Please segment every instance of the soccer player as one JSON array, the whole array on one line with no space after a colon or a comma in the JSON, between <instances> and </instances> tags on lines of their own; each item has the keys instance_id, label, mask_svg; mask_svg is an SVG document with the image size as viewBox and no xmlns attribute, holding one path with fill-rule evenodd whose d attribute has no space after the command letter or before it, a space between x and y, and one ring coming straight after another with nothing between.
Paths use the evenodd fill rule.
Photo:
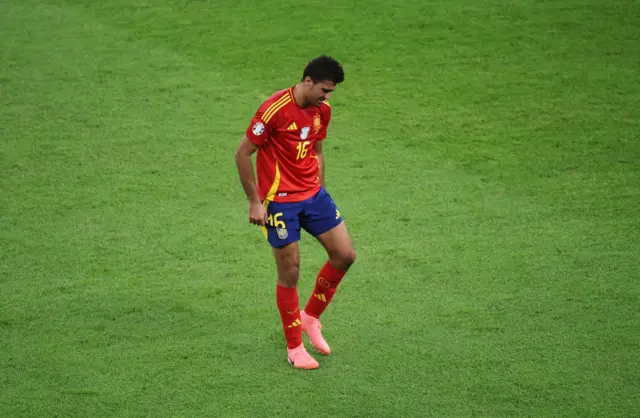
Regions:
<instances>
[{"instance_id":1,"label":"soccer player","mask_svg":"<svg viewBox=\"0 0 640 418\"><path fill-rule=\"evenodd\" d=\"M338 84L344 81L344 72L339 62L329 56L320 56L310 61L304 70L301 81L293 86L275 93L259 107L237 149L235 159L241 182L248 199L248 217L250 223L260 225L273 250L277 268L276 300L288 349L288 361L294 368L313 369L320 367L318 363L306 350L302 338L302 331L306 333L311 343L318 352L328 355L331 349L321 334L320 317L333 297L339 284L356 257L349 234L338 209L324 186L325 168L322 146L331 117L331 108L327 101ZM327 251L328 259L317 275L314 290L302 312L300 311L297 288L300 260L298 243L302 228L317 239ZM251 156L257 151L257 187Z\"/></svg>"}]
</instances>

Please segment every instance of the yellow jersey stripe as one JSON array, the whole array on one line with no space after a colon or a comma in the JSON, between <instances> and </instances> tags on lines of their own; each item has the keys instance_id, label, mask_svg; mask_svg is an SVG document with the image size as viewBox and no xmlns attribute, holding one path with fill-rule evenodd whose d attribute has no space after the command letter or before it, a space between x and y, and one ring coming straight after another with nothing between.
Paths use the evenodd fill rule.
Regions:
<instances>
[{"instance_id":1,"label":"yellow jersey stripe","mask_svg":"<svg viewBox=\"0 0 640 418\"><path fill-rule=\"evenodd\" d=\"M279 99L270 105L264 113L263 116L263 120L267 121L266 120L267 117L272 117L268 115L272 115L280 105L289 100L290 100L290 95L286 94Z\"/></svg>"},{"instance_id":2,"label":"yellow jersey stripe","mask_svg":"<svg viewBox=\"0 0 640 418\"><path fill-rule=\"evenodd\" d=\"M284 95L273 103L265 110L264 115L266 115L270 112L282 102L286 100L290 96L286 94Z\"/></svg>"},{"instance_id":3,"label":"yellow jersey stripe","mask_svg":"<svg viewBox=\"0 0 640 418\"><path fill-rule=\"evenodd\" d=\"M268 233L267 229L265 225L261 225L260 227L263 233L265 238L268 239ZM265 210L268 210L268 206L270 202L267 200L266 199L263 203Z\"/></svg>"},{"instance_id":4,"label":"yellow jersey stripe","mask_svg":"<svg viewBox=\"0 0 640 418\"><path fill-rule=\"evenodd\" d=\"M291 102L291 101L290 97L287 97L287 99L281 103L275 108L271 110L270 111L268 115L267 114L263 115L263 119L265 123L268 123L273 116L282 108L286 105Z\"/></svg>"},{"instance_id":5,"label":"yellow jersey stripe","mask_svg":"<svg viewBox=\"0 0 640 418\"><path fill-rule=\"evenodd\" d=\"M276 194L279 186L280 180L280 174L278 162L276 160L275 166L276 174L275 172L274 180L272 184L263 203L265 210L268 209L269 203L272 201ZM260 226L265 238L268 238L268 232L266 226Z\"/></svg>"},{"instance_id":6,"label":"yellow jersey stripe","mask_svg":"<svg viewBox=\"0 0 640 418\"><path fill-rule=\"evenodd\" d=\"M270 188L265 199L265 209L269 201L272 201L276 194L279 186L280 180L280 174L278 162L276 160L275 167L275 173L274 180L271 187Z\"/></svg>"}]
</instances>

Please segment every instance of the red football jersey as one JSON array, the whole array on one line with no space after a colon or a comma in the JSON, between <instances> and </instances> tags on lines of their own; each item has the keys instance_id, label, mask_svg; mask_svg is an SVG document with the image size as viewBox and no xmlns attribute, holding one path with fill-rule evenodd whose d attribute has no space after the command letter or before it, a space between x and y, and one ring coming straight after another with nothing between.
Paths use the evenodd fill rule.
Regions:
<instances>
[{"instance_id":1,"label":"red football jersey","mask_svg":"<svg viewBox=\"0 0 640 418\"><path fill-rule=\"evenodd\" d=\"M292 87L275 93L259 107L246 132L246 136L258 147L257 160L258 192L261 200L281 202L298 202L311 197L320 190L318 161L313 148L315 141L324 141L331 116L331 107L325 102L318 107L312 106L303 109L296 103Z\"/></svg>"}]
</instances>

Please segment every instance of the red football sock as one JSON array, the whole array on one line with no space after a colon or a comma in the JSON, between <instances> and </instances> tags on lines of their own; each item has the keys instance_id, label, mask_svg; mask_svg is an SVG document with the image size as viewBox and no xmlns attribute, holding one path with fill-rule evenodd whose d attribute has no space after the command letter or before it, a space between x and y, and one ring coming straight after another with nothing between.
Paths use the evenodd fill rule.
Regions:
<instances>
[{"instance_id":1,"label":"red football sock","mask_svg":"<svg viewBox=\"0 0 640 418\"><path fill-rule=\"evenodd\" d=\"M335 268L327 261L320 271L317 277L315 286L311 296L308 301L304 309L307 314L313 317L318 318L324 311L334 295L337 289L337 287L346 273L346 271L339 270Z\"/></svg>"},{"instance_id":2,"label":"red football sock","mask_svg":"<svg viewBox=\"0 0 640 418\"><path fill-rule=\"evenodd\" d=\"M302 344L302 330L300 317L299 302L297 288L287 288L283 287L278 284L276 290L276 299L282 322L285 336L288 348L296 348Z\"/></svg>"}]
</instances>

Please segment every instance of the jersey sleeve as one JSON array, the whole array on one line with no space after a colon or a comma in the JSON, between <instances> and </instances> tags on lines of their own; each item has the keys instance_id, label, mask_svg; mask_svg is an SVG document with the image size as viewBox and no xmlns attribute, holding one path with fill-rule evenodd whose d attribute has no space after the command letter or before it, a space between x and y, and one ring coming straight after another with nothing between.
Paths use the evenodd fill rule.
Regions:
<instances>
[{"instance_id":1,"label":"jersey sleeve","mask_svg":"<svg viewBox=\"0 0 640 418\"><path fill-rule=\"evenodd\" d=\"M265 104L261 105L252 119L246 131L246 135L252 143L259 147L263 145L269 137L273 129L273 119L266 123L263 117L266 106L266 102Z\"/></svg>"},{"instance_id":2,"label":"jersey sleeve","mask_svg":"<svg viewBox=\"0 0 640 418\"><path fill-rule=\"evenodd\" d=\"M320 129L318 133L317 141L321 141L325 139L327 134L327 129L330 122L331 116L331 108L329 104L325 102L321 106L322 124Z\"/></svg>"}]
</instances>

